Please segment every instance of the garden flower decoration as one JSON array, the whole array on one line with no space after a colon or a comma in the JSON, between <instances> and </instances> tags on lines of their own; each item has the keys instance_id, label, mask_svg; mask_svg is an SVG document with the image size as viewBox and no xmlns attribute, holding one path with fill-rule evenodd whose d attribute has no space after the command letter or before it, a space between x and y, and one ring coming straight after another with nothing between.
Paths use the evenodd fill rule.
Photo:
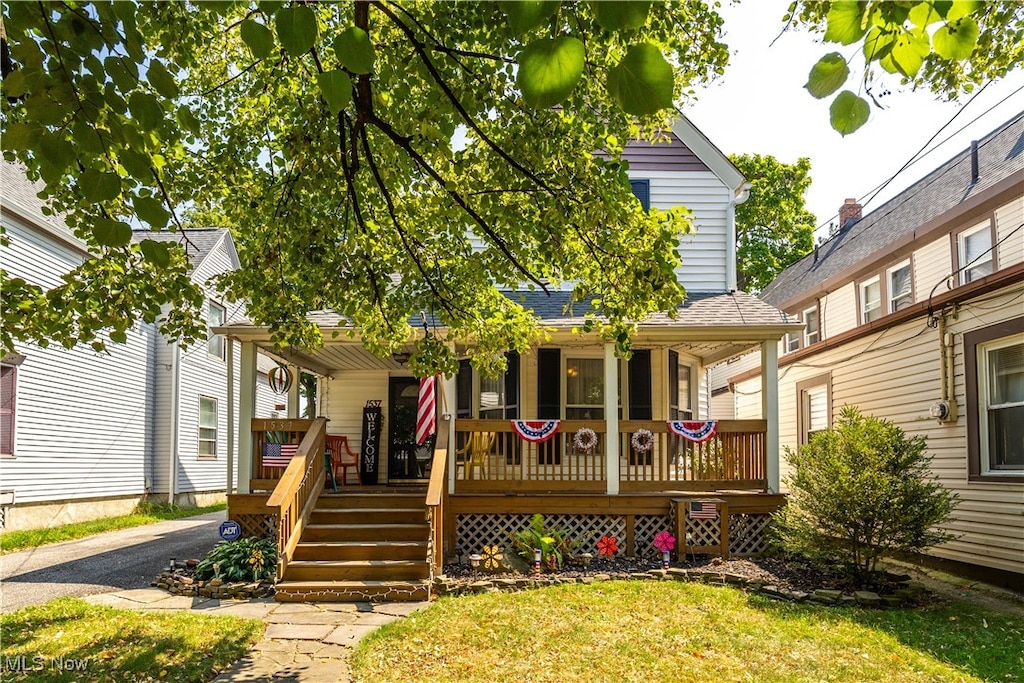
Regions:
<instances>
[{"instance_id":1,"label":"garden flower decoration","mask_svg":"<svg viewBox=\"0 0 1024 683\"><path fill-rule=\"evenodd\" d=\"M676 540L669 531L661 531L655 535L653 543L656 548L662 553L663 565L663 569L668 569L670 561L670 553L675 547Z\"/></svg>"},{"instance_id":2,"label":"garden flower decoration","mask_svg":"<svg viewBox=\"0 0 1024 683\"><path fill-rule=\"evenodd\" d=\"M597 549L599 554L606 557L614 557L619 551L617 537L605 535L597 542Z\"/></svg>"}]
</instances>

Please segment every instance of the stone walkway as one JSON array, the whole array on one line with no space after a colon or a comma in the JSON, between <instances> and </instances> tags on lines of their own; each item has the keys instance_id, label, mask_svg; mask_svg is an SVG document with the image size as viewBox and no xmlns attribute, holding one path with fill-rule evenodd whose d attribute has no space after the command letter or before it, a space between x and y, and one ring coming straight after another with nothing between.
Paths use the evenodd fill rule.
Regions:
<instances>
[{"instance_id":1,"label":"stone walkway","mask_svg":"<svg viewBox=\"0 0 1024 683\"><path fill-rule=\"evenodd\" d=\"M425 602L372 604L368 603L279 603L270 598L241 601L169 596L164 590L147 588L83 597L86 602L117 608L150 611L190 611L213 615L229 615L260 619L267 623L264 638L228 670L214 679L215 683L287 681L317 683L350 682L348 659L352 647L367 634L380 626L405 617L429 604Z\"/></svg>"}]
</instances>

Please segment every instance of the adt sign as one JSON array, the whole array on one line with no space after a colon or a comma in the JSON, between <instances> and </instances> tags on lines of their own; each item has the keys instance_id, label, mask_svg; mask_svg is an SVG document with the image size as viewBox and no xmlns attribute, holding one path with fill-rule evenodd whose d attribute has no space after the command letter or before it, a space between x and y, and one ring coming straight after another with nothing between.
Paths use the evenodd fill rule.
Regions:
<instances>
[{"instance_id":1,"label":"adt sign","mask_svg":"<svg viewBox=\"0 0 1024 683\"><path fill-rule=\"evenodd\" d=\"M222 522L219 528L219 533L221 538L226 541L235 541L241 536L241 528L239 524L232 520Z\"/></svg>"}]
</instances>

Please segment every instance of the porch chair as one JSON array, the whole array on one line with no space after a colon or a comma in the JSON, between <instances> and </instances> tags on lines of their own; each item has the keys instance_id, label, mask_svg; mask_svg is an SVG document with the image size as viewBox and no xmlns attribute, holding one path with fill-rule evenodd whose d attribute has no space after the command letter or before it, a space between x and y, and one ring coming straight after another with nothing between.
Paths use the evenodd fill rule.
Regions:
<instances>
[{"instance_id":1,"label":"porch chair","mask_svg":"<svg viewBox=\"0 0 1024 683\"><path fill-rule=\"evenodd\" d=\"M456 464L462 464L464 468L464 479L473 479L473 467L480 467L482 472L486 476L488 458L494 445L496 436L494 432L472 432L464 446L456 451Z\"/></svg>"},{"instance_id":2,"label":"porch chair","mask_svg":"<svg viewBox=\"0 0 1024 683\"><path fill-rule=\"evenodd\" d=\"M326 435L326 450L329 456L328 480L335 482L335 491L338 479L337 473L340 468L341 474L340 480L343 487L348 484L348 469L358 466L358 456L351 449L346 435ZM356 485L360 484L357 470L356 475Z\"/></svg>"}]
</instances>

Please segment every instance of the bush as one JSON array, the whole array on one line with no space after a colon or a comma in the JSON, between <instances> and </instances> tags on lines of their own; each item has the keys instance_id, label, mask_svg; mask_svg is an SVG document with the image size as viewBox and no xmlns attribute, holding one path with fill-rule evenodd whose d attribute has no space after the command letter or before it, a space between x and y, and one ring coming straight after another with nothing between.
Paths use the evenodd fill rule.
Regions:
<instances>
[{"instance_id":1,"label":"bush","mask_svg":"<svg viewBox=\"0 0 1024 683\"><path fill-rule=\"evenodd\" d=\"M860 585L867 585L881 555L897 551L917 551L953 539L954 535L933 528L949 519L958 497L931 478L925 437L908 438L902 430L889 421L864 415L856 408L844 407L834 428L815 435L795 453L787 448L787 456L795 469L786 481L790 491L788 504L774 516L775 536L785 550L805 555L813 560L840 563Z\"/></svg>"},{"instance_id":2,"label":"bush","mask_svg":"<svg viewBox=\"0 0 1024 683\"><path fill-rule=\"evenodd\" d=\"M548 527L542 514L536 514L531 517L529 528L511 535L512 543L517 554L532 566L535 560L534 549L540 548L542 553L541 560L542 568L546 571L555 571L561 568L565 560L573 554L584 542L586 538L570 539L566 531Z\"/></svg>"},{"instance_id":3,"label":"bush","mask_svg":"<svg viewBox=\"0 0 1024 683\"><path fill-rule=\"evenodd\" d=\"M195 577L200 580L209 580L216 576L214 564L219 565L219 577L226 581L258 581L274 578L277 570L277 546L273 539L248 537L235 541L222 541L202 560L196 566Z\"/></svg>"}]
</instances>

